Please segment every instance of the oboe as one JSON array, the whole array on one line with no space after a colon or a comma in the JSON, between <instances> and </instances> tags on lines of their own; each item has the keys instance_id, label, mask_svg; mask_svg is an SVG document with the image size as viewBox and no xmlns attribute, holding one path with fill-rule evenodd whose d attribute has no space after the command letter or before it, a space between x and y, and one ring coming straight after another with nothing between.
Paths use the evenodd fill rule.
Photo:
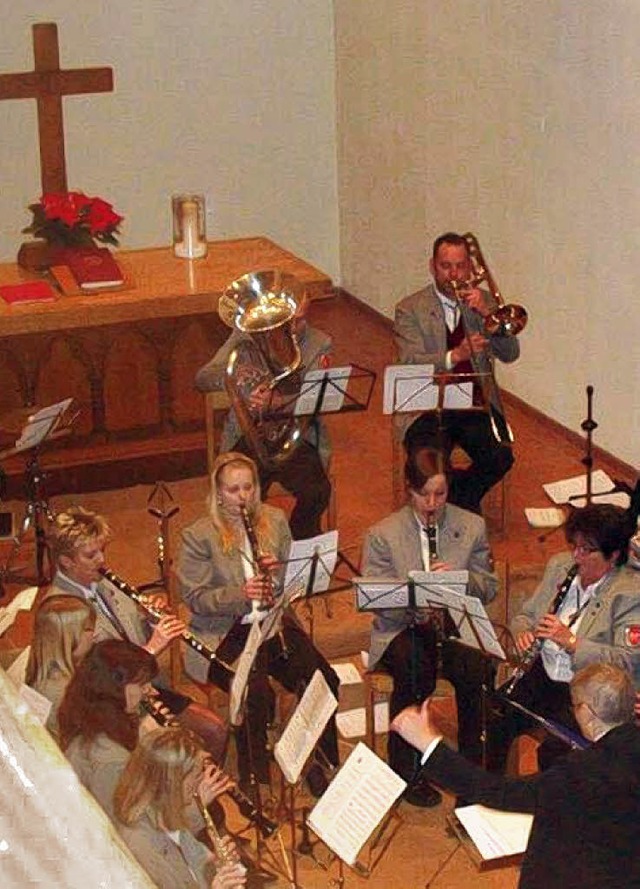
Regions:
<instances>
[{"instance_id":1,"label":"oboe","mask_svg":"<svg viewBox=\"0 0 640 889\"><path fill-rule=\"evenodd\" d=\"M520 661L509 679L500 690L506 697L510 697L521 679L530 670L540 652L545 639L536 637L531 645L522 653ZM574 564L570 568L563 582L559 585L557 593L551 603L547 613L554 614L559 610L569 590L578 571L578 565Z\"/></svg>"},{"instance_id":2,"label":"oboe","mask_svg":"<svg viewBox=\"0 0 640 889\"><path fill-rule=\"evenodd\" d=\"M278 824L259 813L250 797L243 792L237 785L233 785L226 792L233 799L242 815L249 821L256 825L265 839L269 837L276 831ZM157 698L152 695L145 695L140 703L143 708L161 727L179 727L180 723L176 716Z\"/></svg>"},{"instance_id":3,"label":"oboe","mask_svg":"<svg viewBox=\"0 0 640 889\"><path fill-rule=\"evenodd\" d=\"M163 610L152 605L147 601L147 597L108 568L104 567L98 569L100 574L119 591L131 599L150 617L157 622L166 614ZM188 630L184 630L181 635L182 640L210 662L214 662L224 670L231 679L235 671L228 664L221 660L213 650Z\"/></svg>"}]
</instances>

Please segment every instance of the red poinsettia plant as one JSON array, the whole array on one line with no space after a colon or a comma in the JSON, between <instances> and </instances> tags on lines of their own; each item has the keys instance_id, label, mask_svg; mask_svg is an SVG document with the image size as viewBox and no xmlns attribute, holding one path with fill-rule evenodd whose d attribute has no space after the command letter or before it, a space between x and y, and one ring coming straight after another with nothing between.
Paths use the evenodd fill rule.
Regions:
<instances>
[{"instance_id":1,"label":"red poinsettia plant","mask_svg":"<svg viewBox=\"0 0 640 889\"><path fill-rule=\"evenodd\" d=\"M34 220L22 231L53 244L63 246L91 246L97 241L117 246L119 229L123 217L116 213L111 204L99 197L90 197L79 191L43 194L39 202L28 205Z\"/></svg>"}]
</instances>

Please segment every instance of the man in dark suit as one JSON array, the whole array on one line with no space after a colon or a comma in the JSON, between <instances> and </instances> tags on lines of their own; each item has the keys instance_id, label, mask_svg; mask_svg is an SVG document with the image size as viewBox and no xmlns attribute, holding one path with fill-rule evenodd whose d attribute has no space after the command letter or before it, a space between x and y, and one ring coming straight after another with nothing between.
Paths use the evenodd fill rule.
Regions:
<instances>
[{"instance_id":1,"label":"man in dark suit","mask_svg":"<svg viewBox=\"0 0 640 889\"><path fill-rule=\"evenodd\" d=\"M470 373L482 373L486 381L492 379L492 358L509 363L519 357L519 345L516 337L502 333L486 334L484 320L498 306L492 295L472 284L472 269L468 244L463 236L450 232L439 236L434 243L430 266L433 283L402 300L395 309L394 331L400 364L433 364L435 372L461 376ZM468 469L456 471L452 477L450 502L479 513L481 500L485 493L503 477L513 464L513 457L495 393L497 388L485 391L475 382L474 404L491 407L497 425L502 432L501 443L496 439L488 413L483 410L444 410L438 420L433 412L424 413L412 422L410 414L400 414L398 434L403 436L408 452L419 446L438 447L448 454L458 444L473 462ZM456 298L454 286L460 288Z\"/></svg>"},{"instance_id":2,"label":"man in dark suit","mask_svg":"<svg viewBox=\"0 0 640 889\"><path fill-rule=\"evenodd\" d=\"M633 721L635 693L630 676L618 667L604 663L594 663L577 673L571 684L571 697L576 718L584 735L593 743L589 748L571 753L544 772L523 779L506 779L475 766L447 747L431 722L428 699L421 707L409 707L396 717L391 728L422 753L423 770L428 778L471 802L507 811L526 812L535 815L522 868L519 889L618 889L640 887L640 731Z\"/></svg>"}]
</instances>

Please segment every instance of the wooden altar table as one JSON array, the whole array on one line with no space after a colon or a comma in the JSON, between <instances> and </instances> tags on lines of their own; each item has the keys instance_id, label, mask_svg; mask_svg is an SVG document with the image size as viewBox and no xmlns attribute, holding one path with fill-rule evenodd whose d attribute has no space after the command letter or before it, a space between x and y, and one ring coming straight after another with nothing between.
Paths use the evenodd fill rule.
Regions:
<instances>
[{"instance_id":1,"label":"wooden altar table","mask_svg":"<svg viewBox=\"0 0 640 889\"><path fill-rule=\"evenodd\" d=\"M95 293L57 294L56 301L10 306L0 299L0 418L26 405L41 406L74 396L82 409L70 438L45 446L42 464L52 472L51 493L155 481L206 470L203 400L192 384L196 372L213 354L229 333L217 315L217 299L231 282L247 272L277 267L300 278L312 298L330 295L333 284L328 276L263 236L210 243L206 258L191 261L174 258L171 247L115 253L126 282L120 289ZM0 284L16 283L34 277L14 263L0 264ZM11 478L23 470L23 457L8 459L3 466ZM0 441L4 448L12 441L5 434Z\"/></svg>"}]
</instances>

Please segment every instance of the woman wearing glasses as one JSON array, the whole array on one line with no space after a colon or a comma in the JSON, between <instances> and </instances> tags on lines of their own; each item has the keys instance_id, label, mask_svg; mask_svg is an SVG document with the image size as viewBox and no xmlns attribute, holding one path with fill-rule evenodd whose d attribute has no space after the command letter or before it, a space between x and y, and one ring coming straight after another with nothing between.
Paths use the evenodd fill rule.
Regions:
<instances>
[{"instance_id":1,"label":"woman wearing glasses","mask_svg":"<svg viewBox=\"0 0 640 889\"><path fill-rule=\"evenodd\" d=\"M640 574L626 565L629 541L633 529L626 512L620 508L604 504L592 504L571 513L564 527L569 551L551 558L538 589L510 624L520 654L536 652L531 668L510 689L510 698L536 714L577 732L579 728L572 712L569 685L576 671L592 663L609 663L628 670L634 678L636 686L640 685ZM491 721L488 741L489 767L503 769L510 743L520 733L535 725L535 720L507 702L501 715ZM551 735L538 750L539 767L545 768L559 755L570 750L566 743Z\"/></svg>"}]
</instances>

